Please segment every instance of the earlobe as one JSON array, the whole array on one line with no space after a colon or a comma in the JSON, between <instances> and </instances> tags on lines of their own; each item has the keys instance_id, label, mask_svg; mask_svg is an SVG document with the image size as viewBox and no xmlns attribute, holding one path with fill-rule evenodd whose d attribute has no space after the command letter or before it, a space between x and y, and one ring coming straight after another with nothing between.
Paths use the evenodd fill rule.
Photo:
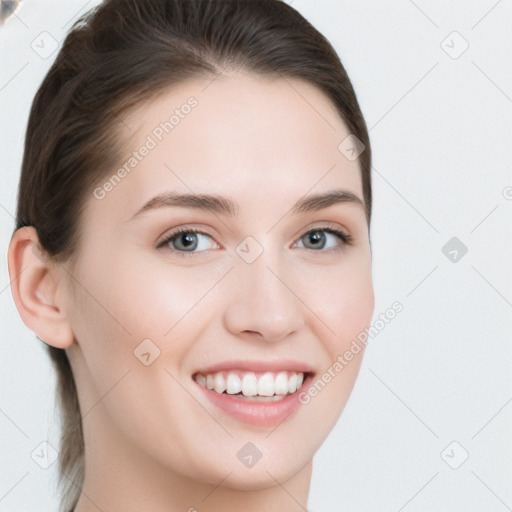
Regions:
<instances>
[{"instance_id":1,"label":"earlobe","mask_svg":"<svg viewBox=\"0 0 512 512\"><path fill-rule=\"evenodd\" d=\"M37 233L34 227L26 226L19 229L13 234L8 251L8 266L11 290L16 307L25 325L47 344L58 348L65 349L74 343L74 336L64 308L64 304L60 302L65 295L59 293L59 287L65 286L65 282L60 278L59 265L46 256L40 247Z\"/></svg>"}]
</instances>

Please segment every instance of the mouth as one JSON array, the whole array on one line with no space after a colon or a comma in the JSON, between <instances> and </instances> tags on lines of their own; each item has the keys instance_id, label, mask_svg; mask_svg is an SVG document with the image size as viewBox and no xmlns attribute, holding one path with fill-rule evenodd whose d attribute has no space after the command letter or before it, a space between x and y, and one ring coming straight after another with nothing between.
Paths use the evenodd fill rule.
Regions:
<instances>
[{"instance_id":1,"label":"mouth","mask_svg":"<svg viewBox=\"0 0 512 512\"><path fill-rule=\"evenodd\" d=\"M310 385L315 373L309 368L303 365L288 365L269 369L269 365L243 364L212 368L195 372L192 377L203 395L218 409L241 422L264 426L274 426L290 418L302 405L298 398L301 391Z\"/></svg>"}]
</instances>

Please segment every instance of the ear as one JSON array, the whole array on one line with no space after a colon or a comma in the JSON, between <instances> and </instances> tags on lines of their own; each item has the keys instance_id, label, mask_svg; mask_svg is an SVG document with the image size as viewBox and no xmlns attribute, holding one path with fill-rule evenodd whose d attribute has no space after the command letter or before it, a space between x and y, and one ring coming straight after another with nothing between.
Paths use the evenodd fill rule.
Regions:
<instances>
[{"instance_id":1,"label":"ear","mask_svg":"<svg viewBox=\"0 0 512 512\"><path fill-rule=\"evenodd\" d=\"M18 311L25 325L47 344L58 348L65 349L74 343L74 336L66 315L63 300L66 296L63 292L63 288L66 284L66 280L62 278L63 270L58 264L49 258L41 248L36 230L31 225L16 230L11 239L8 251L8 267L12 294Z\"/></svg>"}]
</instances>

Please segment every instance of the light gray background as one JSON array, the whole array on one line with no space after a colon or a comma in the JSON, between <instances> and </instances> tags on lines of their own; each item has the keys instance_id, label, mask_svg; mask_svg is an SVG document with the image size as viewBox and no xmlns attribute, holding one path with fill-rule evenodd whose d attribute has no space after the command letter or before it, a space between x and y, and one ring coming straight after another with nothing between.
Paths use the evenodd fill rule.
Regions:
<instances>
[{"instance_id":1,"label":"light gray background","mask_svg":"<svg viewBox=\"0 0 512 512\"><path fill-rule=\"evenodd\" d=\"M398 299L405 309L370 341L356 388L336 428L316 456L309 511L403 511L512 511L512 356L510 347L512 307L512 4L511 0L467 1L293 0L292 4L333 42L352 80L369 127L374 157L374 212L372 240L376 302L375 319ZM56 462L45 471L30 456L43 440L57 447L58 431L54 409L54 373L38 341L20 320L11 297L6 257L0 258L0 349L0 512L56 511ZM32 49L46 31L60 43L77 16L98 1L27 1L16 17L0 28L0 90L1 134L0 245L4 256L11 236L26 122L32 98L56 54L43 58ZM441 248L455 235L469 248L467 254L455 264L444 255ZM456 470L449 466L459 465L466 450L470 457ZM470 47L460 56L466 40Z\"/></svg>"}]
</instances>

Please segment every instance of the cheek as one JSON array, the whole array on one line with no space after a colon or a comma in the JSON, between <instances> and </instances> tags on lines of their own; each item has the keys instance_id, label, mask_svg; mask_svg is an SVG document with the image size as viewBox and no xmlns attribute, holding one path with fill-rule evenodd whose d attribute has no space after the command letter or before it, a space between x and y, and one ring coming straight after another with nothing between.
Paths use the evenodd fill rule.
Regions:
<instances>
[{"instance_id":1,"label":"cheek","mask_svg":"<svg viewBox=\"0 0 512 512\"><path fill-rule=\"evenodd\" d=\"M95 300L99 308L92 304L93 314L104 318L104 322L116 324L121 328L119 332L124 339L129 332L133 342L140 338L161 338L183 322L199 307L205 297L208 302L208 292L228 269L217 269L210 266L181 266L173 262L166 263L163 258L153 260L146 255L133 252L124 259L109 257L103 259L101 268L92 266L84 270L81 279L87 286L87 291Z\"/></svg>"},{"instance_id":2,"label":"cheek","mask_svg":"<svg viewBox=\"0 0 512 512\"><path fill-rule=\"evenodd\" d=\"M303 430L305 436L307 432L317 431L318 447L335 426L349 399L357 379L365 350L365 345L357 342L357 335L370 325L374 309L374 296L370 265L339 265L333 272L318 271L315 287L310 287L307 295L308 305L315 314L310 322L310 326L315 326L315 336L321 343L326 355L323 367L313 380L310 386L300 397L307 413ZM321 432L316 425L306 425L309 417L314 418L317 425L322 425Z\"/></svg>"},{"instance_id":3,"label":"cheek","mask_svg":"<svg viewBox=\"0 0 512 512\"><path fill-rule=\"evenodd\" d=\"M312 416L323 423L325 437L334 427L350 397L357 378L365 350L365 345L357 340L357 336L371 324L375 302L371 271L371 260L366 260L364 255L360 254L358 258L350 259L328 271L324 268L310 276L315 284L306 294L308 305L314 313L310 325L316 326L315 334L322 344L327 356L324 366L302 398Z\"/></svg>"},{"instance_id":4,"label":"cheek","mask_svg":"<svg viewBox=\"0 0 512 512\"><path fill-rule=\"evenodd\" d=\"M333 266L329 269L322 268L313 273L309 270L309 287L303 291L303 296L307 298L307 304L315 314L317 318L316 324L321 331L317 332L318 338L322 340L332 360L345 351L356 337L370 325L374 310L375 301L371 270L371 261L363 256L354 256L342 264Z\"/></svg>"}]
</instances>

